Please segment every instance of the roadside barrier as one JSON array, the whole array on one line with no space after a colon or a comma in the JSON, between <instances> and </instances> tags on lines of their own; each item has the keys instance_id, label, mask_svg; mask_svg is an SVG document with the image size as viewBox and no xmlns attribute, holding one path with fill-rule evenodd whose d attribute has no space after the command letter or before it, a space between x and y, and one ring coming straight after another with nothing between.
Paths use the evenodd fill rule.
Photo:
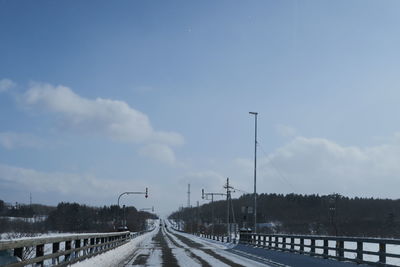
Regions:
<instances>
[{"instance_id":1,"label":"roadside barrier","mask_svg":"<svg viewBox=\"0 0 400 267\"><path fill-rule=\"evenodd\" d=\"M105 252L120 246L128 242L132 238L142 234L147 231L132 234L129 231L125 232L100 233L92 234L84 234L68 235L56 237L49 237L4 241L0 241L0 252L9 252L13 257L19 261L5 265L7 267L18 267L33 264L36 266L50 265L55 266L65 266Z\"/></svg>"},{"instance_id":2,"label":"roadside barrier","mask_svg":"<svg viewBox=\"0 0 400 267\"><path fill-rule=\"evenodd\" d=\"M270 249L291 252L330 259L335 259L341 261L351 261L360 264L364 264L389 267L394 266L400 266L400 239L370 238L343 237L329 236L318 236L296 235L268 234L240 233L240 243Z\"/></svg>"}]
</instances>

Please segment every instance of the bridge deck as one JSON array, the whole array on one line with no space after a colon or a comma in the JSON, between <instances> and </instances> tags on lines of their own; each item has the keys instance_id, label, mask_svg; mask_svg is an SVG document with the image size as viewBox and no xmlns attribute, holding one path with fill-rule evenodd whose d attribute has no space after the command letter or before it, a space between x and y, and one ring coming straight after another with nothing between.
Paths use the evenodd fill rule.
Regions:
<instances>
[{"instance_id":1,"label":"bridge deck","mask_svg":"<svg viewBox=\"0 0 400 267\"><path fill-rule=\"evenodd\" d=\"M334 267L344 267L369 266L364 264L358 266L356 263L335 261L335 260L319 258L311 256L272 250L269 250L246 245L239 244L230 250L234 253L245 253L249 254L254 255L261 258L267 259L277 264L274 266L280 266L303 267L321 266Z\"/></svg>"}]
</instances>

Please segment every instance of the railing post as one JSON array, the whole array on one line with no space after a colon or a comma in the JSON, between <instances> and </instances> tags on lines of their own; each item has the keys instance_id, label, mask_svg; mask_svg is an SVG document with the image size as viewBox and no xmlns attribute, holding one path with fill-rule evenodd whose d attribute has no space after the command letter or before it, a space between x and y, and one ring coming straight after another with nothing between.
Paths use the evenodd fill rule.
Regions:
<instances>
[{"instance_id":1,"label":"railing post","mask_svg":"<svg viewBox=\"0 0 400 267\"><path fill-rule=\"evenodd\" d=\"M22 260L23 256L23 247L19 247L21 248L15 248L14 251L14 256L15 256Z\"/></svg>"},{"instance_id":2,"label":"railing post","mask_svg":"<svg viewBox=\"0 0 400 267\"><path fill-rule=\"evenodd\" d=\"M356 262L358 263L362 263L363 261L363 242L359 241L357 241L357 253Z\"/></svg>"},{"instance_id":3,"label":"railing post","mask_svg":"<svg viewBox=\"0 0 400 267\"><path fill-rule=\"evenodd\" d=\"M71 241L65 241L65 251L70 250L71 248ZM67 255L66 253L64 257L65 261L69 261L70 257L71 254L69 252Z\"/></svg>"},{"instance_id":4,"label":"railing post","mask_svg":"<svg viewBox=\"0 0 400 267\"><path fill-rule=\"evenodd\" d=\"M300 239L300 254L303 254L304 250L304 239L302 236Z\"/></svg>"},{"instance_id":5,"label":"railing post","mask_svg":"<svg viewBox=\"0 0 400 267\"><path fill-rule=\"evenodd\" d=\"M36 258L44 256L44 244L39 244L41 245L37 245L36 248ZM42 266L43 266L43 261L40 261L36 263L37 265Z\"/></svg>"},{"instance_id":6,"label":"railing post","mask_svg":"<svg viewBox=\"0 0 400 267\"><path fill-rule=\"evenodd\" d=\"M100 245L101 241L101 238L96 238L96 243L95 241L96 245L95 250L96 252L100 250L101 250L100 247L101 243Z\"/></svg>"},{"instance_id":7,"label":"railing post","mask_svg":"<svg viewBox=\"0 0 400 267\"><path fill-rule=\"evenodd\" d=\"M52 252L53 254L58 252L59 251L60 243L58 242L54 243L52 245ZM52 259L52 263L53 265L57 265L59 262L59 258L58 256L53 258Z\"/></svg>"},{"instance_id":8,"label":"railing post","mask_svg":"<svg viewBox=\"0 0 400 267\"><path fill-rule=\"evenodd\" d=\"M95 238L91 238L90 241L90 245L93 246L95 245ZM90 250L90 254L91 254L95 251L95 247L91 247Z\"/></svg>"},{"instance_id":9,"label":"railing post","mask_svg":"<svg viewBox=\"0 0 400 267\"><path fill-rule=\"evenodd\" d=\"M327 259L328 257L329 259L329 244L328 239L324 239L323 242L323 258Z\"/></svg>"},{"instance_id":10,"label":"railing post","mask_svg":"<svg viewBox=\"0 0 400 267\"><path fill-rule=\"evenodd\" d=\"M88 244L88 239L84 239L83 244L83 245L85 248ZM88 253L88 249L87 248L83 250L83 255L86 255Z\"/></svg>"},{"instance_id":11,"label":"railing post","mask_svg":"<svg viewBox=\"0 0 400 267\"><path fill-rule=\"evenodd\" d=\"M81 247L81 240L79 239L77 240L75 240L75 247L76 249ZM75 258L79 257L80 253L80 251L75 251L74 256L75 254Z\"/></svg>"},{"instance_id":12,"label":"railing post","mask_svg":"<svg viewBox=\"0 0 400 267\"><path fill-rule=\"evenodd\" d=\"M338 261L342 261L344 257L344 241L340 240L337 240L336 243L336 256L339 257Z\"/></svg>"},{"instance_id":13,"label":"railing post","mask_svg":"<svg viewBox=\"0 0 400 267\"><path fill-rule=\"evenodd\" d=\"M313 237L311 240L311 248L310 249L311 255L315 255L315 240Z\"/></svg>"},{"instance_id":14,"label":"railing post","mask_svg":"<svg viewBox=\"0 0 400 267\"><path fill-rule=\"evenodd\" d=\"M269 236L268 240L269 238L268 243L269 243L268 248L270 248L271 250L272 246L272 237L270 234Z\"/></svg>"},{"instance_id":15,"label":"railing post","mask_svg":"<svg viewBox=\"0 0 400 267\"><path fill-rule=\"evenodd\" d=\"M379 243L379 262L382 264L386 264L386 244L384 243Z\"/></svg>"},{"instance_id":16,"label":"railing post","mask_svg":"<svg viewBox=\"0 0 400 267\"><path fill-rule=\"evenodd\" d=\"M263 247L266 247L266 238L267 238L264 234L263 239Z\"/></svg>"},{"instance_id":17,"label":"railing post","mask_svg":"<svg viewBox=\"0 0 400 267\"><path fill-rule=\"evenodd\" d=\"M294 251L295 247L295 238L293 237L290 238L291 242L290 240L291 244L290 242L290 248L292 252Z\"/></svg>"},{"instance_id":18,"label":"railing post","mask_svg":"<svg viewBox=\"0 0 400 267\"><path fill-rule=\"evenodd\" d=\"M282 243L282 249L285 250L286 248L286 237L282 237L282 241L283 245Z\"/></svg>"}]
</instances>

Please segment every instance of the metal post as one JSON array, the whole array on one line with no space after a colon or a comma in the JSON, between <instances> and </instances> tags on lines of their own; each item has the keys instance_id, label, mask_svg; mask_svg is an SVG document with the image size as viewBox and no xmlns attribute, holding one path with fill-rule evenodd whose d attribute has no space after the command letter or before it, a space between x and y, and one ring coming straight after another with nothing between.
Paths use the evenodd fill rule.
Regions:
<instances>
[{"instance_id":1,"label":"metal post","mask_svg":"<svg viewBox=\"0 0 400 267\"><path fill-rule=\"evenodd\" d=\"M384 243L379 243L379 263L382 264L386 264L386 244Z\"/></svg>"},{"instance_id":2,"label":"metal post","mask_svg":"<svg viewBox=\"0 0 400 267\"><path fill-rule=\"evenodd\" d=\"M204 199L206 197L211 195L211 204L212 220L212 235L214 235L214 204L213 206L214 195L216 195L223 196L227 194L221 193L206 193L205 194L204 189L202 189L202 198Z\"/></svg>"},{"instance_id":3,"label":"metal post","mask_svg":"<svg viewBox=\"0 0 400 267\"><path fill-rule=\"evenodd\" d=\"M256 112L248 112L251 114L255 116L255 134L254 153L254 232L257 233L257 200L256 181L256 176L257 158L257 117L258 113Z\"/></svg>"},{"instance_id":4,"label":"metal post","mask_svg":"<svg viewBox=\"0 0 400 267\"><path fill-rule=\"evenodd\" d=\"M39 244L41 245L37 245L36 248L36 258L39 257L45 256L44 255L44 244ZM39 262L37 262L37 265L42 266L44 265L44 261L43 260Z\"/></svg>"},{"instance_id":5,"label":"metal post","mask_svg":"<svg viewBox=\"0 0 400 267\"><path fill-rule=\"evenodd\" d=\"M118 205L118 217L120 217L119 214L120 203L120 199L124 194L128 195L129 194L144 194L146 199L148 196L148 189L146 186L145 192L124 192L119 195L117 203ZM122 224L121 225L122 227Z\"/></svg>"},{"instance_id":6,"label":"metal post","mask_svg":"<svg viewBox=\"0 0 400 267\"><path fill-rule=\"evenodd\" d=\"M211 200L212 206L211 204L212 212L212 236L214 236L214 207L213 202L214 194L211 194L211 198L212 202Z\"/></svg>"},{"instance_id":7,"label":"metal post","mask_svg":"<svg viewBox=\"0 0 400 267\"><path fill-rule=\"evenodd\" d=\"M227 242L229 242L230 238L230 232L229 211L229 192L230 194L229 187L229 178L227 178L227 182L226 187L227 191L226 195L227 199L227 234L228 238Z\"/></svg>"},{"instance_id":8,"label":"metal post","mask_svg":"<svg viewBox=\"0 0 400 267\"><path fill-rule=\"evenodd\" d=\"M190 208L191 207L190 204L190 184L188 184L188 190L187 195L188 193L187 207Z\"/></svg>"}]
</instances>

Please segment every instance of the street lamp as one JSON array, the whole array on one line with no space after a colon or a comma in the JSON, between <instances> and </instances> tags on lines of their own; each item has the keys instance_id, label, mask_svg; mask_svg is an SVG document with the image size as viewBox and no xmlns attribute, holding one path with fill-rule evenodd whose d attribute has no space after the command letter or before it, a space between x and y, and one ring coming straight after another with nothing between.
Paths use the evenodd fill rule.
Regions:
<instances>
[{"instance_id":1,"label":"street lamp","mask_svg":"<svg viewBox=\"0 0 400 267\"><path fill-rule=\"evenodd\" d=\"M257 117L258 113L256 112L249 112L249 114L254 115L255 121L255 134L254 153L254 232L257 233L257 202L256 183L256 176L257 150Z\"/></svg>"},{"instance_id":2,"label":"street lamp","mask_svg":"<svg viewBox=\"0 0 400 267\"><path fill-rule=\"evenodd\" d=\"M148 196L148 189L146 186L145 192L124 192L119 195L117 203L118 203L118 208L120 208L120 199L123 195L136 194L144 194L146 199Z\"/></svg>"}]
</instances>

